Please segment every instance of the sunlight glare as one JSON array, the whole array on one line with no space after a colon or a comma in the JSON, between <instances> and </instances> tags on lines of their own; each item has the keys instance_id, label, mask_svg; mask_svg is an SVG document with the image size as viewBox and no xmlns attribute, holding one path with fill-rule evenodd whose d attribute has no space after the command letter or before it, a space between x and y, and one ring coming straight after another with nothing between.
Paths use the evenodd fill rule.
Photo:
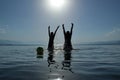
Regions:
<instances>
[{"instance_id":1,"label":"sunlight glare","mask_svg":"<svg viewBox=\"0 0 120 80\"><path fill-rule=\"evenodd\" d=\"M51 7L55 9L59 9L63 7L65 4L65 0L49 0L49 3Z\"/></svg>"},{"instance_id":2,"label":"sunlight glare","mask_svg":"<svg viewBox=\"0 0 120 80\"><path fill-rule=\"evenodd\" d=\"M56 80L64 80L60 78L56 78L58 79L53 79Z\"/></svg>"}]
</instances>

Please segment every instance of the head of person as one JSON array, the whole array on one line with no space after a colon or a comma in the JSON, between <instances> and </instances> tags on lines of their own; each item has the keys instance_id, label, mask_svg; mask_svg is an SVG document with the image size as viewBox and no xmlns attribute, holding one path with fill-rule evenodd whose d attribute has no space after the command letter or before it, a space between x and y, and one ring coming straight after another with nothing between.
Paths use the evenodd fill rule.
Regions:
<instances>
[{"instance_id":1,"label":"head of person","mask_svg":"<svg viewBox=\"0 0 120 80\"><path fill-rule=\"evenodd\" d=\"M53 32L51 32L51 35L53 35Z\"/></svg>"},{"instance_id":2,"label":"head of person","mask_svg":"<svg viewBox=\"0 0 120 80\"><path fill-rule=\"evenodd\" d=\"M69 30L68 32L67 30L67 34L70 34Z\"/></svg>"}]
</instances>

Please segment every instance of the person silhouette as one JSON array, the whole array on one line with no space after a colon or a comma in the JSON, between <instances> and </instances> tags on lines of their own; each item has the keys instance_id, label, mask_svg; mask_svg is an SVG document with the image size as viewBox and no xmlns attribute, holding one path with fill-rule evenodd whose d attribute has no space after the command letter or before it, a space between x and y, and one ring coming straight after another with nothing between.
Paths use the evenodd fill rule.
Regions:
<instances>
[{"instance_id":1,"label":"person silhouette","mask_svg":"<svg viewBox=\"0 0 120 80\"><path fill-rule=\"evenodd\" d=\"M54 48L54 39L57 31L59 27L60 26L57 27L54 33L52 32L50 32L50 27L49 25L48 30L49 39L48 46L48 50L53 50Z\"/></svg>"},{"instance_id":2,"label":"person silhouette","mask_svg":"<svg viewBox=\"0 0 120 80\"><path fill-rule=\"evenodd\" d=\"M64 44L64 48L62 49L67 50L72 50L73 49L71 41L72 36L73 26L75 24L71 23L72 27L71 25L71 31L65 31L64 24L62 25L63 29L64 37L65 41Z\"/></svg>"}]
</instances>

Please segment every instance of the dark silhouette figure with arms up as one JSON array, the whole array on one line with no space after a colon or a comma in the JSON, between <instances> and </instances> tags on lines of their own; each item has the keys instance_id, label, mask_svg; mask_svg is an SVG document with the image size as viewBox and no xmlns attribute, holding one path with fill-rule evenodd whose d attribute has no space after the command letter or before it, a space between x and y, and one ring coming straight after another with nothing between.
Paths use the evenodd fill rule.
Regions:
<instances>
[{"instance_id":1,"label":"dark silhouette figure with arms up","mask_svg":"<svg viewBox=\"0 0 120 80\"><path fill-rule=\"evenodd\" d=\"M50 25L48 28L49 41L48 46L48 50L53 50L54 48L54 39L57 31L59 27L59 25L53 34L53 32L50 32Z\"/></svg>"},{"instance_id":2,"label":"dark silhouette figure with arms up","mask_svg":"<svg viewBox=\"0 0 120 80\"><path fill-rule=\"evenodd\" d=\"M64 24L62 25L63 29L64 37L65 41L64 44L64 48L62 49L67 50L72 50L73 49L71 41L72 36L73 26L75 24L71 23L72 27L71 25L71 31L65 31Z\"/></svg>"}]
</instances>

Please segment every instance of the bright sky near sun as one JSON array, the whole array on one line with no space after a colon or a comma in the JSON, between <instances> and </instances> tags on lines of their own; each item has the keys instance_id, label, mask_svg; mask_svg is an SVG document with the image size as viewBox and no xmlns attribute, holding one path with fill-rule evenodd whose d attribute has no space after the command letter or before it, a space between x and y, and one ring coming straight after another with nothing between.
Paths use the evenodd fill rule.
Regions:
<instances>
[{"instance_id":1,"label":"bright sky near sun","mask_svg":"<svg viewBox=\"0 0 120 80\"><path fill-rule=\"evenodd\" d=\"M64 6L65 6L65 0L47 0L49 1L48 4L54 9L58 9L58 10Z\"/></svg>"},{"instance_id":2,"label":"bright sky near sun","mask_svg":"<svg viewBox=\"0 0 120 80\"><path fill-rule=\"evenodd\" d=\"M60 26L55 38L55 43L63 43L64 39L63 40L62 24L66 24L65 25L66 30L70 30L71 24L72 21L74 24L73 34L72 38L72 42L75 43L100 41L113 40L120 40L120 35L119 37L120 31L120 0L0 0L0 40L10 40L26 42L37 42L48 43L48 28L49 24L51 27L51 31L54 31L59 24Z\"/></svg>"}]
</instances>

